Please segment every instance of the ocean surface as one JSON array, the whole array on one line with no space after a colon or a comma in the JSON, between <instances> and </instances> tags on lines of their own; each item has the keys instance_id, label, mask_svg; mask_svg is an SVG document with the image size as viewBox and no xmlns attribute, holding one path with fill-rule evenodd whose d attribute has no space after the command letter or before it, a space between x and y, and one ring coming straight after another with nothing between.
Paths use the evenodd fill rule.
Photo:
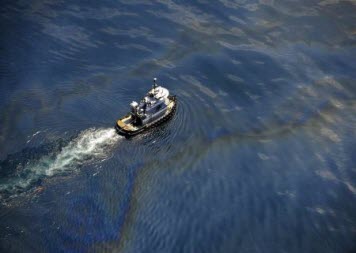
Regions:
<instances>
[{"instance_id":1,"label":"ocean surface","mask_svg":"<svg viewBox=\"0 0 356 253\"><path fill-rule=\"evenodd\" d=\"M356 251L356 0L272 0L122 1L1 1L0 12L1 39L0 44L0 252L65 252L230 253L335 252L350 253ZM153 76L178 97L178 108L172 120L157 128L130 139L119 137L113 128L115 121L128 112L130 101L139 99L151 88Z\"/></svg>"}]
</instances>

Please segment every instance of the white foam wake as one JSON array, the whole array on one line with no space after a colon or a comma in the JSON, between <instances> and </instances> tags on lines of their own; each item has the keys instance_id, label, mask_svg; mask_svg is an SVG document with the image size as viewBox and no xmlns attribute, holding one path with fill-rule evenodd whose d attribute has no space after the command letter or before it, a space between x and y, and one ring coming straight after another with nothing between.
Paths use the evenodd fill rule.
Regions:
<instances>
[{"instance_id":1,"label":"white foam wake","mask_svg":"<svg viewBox=\"0 0 356 253\"><path fill-rule=\"evenodd\" d=\"M97 158L103 158L107 157L108 153L108 148L113 146L117 142L120 137L115 131L114 129L89 129L84 131L76 138L67 145L62 150L56 157L49 167L44 169L47 176L51 176L57 173L57 172L61 172L88 161Z\"/></svg>"},{"instance_id":2,"label":"white foam wake","mask_svg":"<svg viewBox=\"0 0 356 253\"><path fill-rule=\"evenodd\" d=\"M65 172L71 171L77 169L80 165L100 159L106 159L110 154L113 146L118 143L118 140L123 137L118 135L114 129L99 129L91 128L80 133L76 138L71 141L57 154L43 157L32 164L28 164L18 176L10 179L4 184L0 185L0 192L4 190L10 191L28 188L33 183L44 177L50 177Z\"/></svg>"}]
</instances>

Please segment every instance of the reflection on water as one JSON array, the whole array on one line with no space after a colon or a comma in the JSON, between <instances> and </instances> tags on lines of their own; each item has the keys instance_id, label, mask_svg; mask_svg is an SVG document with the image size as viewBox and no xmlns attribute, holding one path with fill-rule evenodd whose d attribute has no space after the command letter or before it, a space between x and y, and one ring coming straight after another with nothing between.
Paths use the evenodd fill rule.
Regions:
<instances>
[{"instance_id":1,"label":"reflection on water","mask_svg":"<svg viewBox=\"0 0 356 253\"><path fill-rule=\"evenodd\" d=\"M356 247L354 240L356 224L355 209L356 182L355 175L356 79L355 22L356 2L352 0L340 1L268 1L161 1L151 2L142 0L80 4L48 0L39 2L20 1L4 3L0 11L3 35L0 64L0 220L0 250L6 252L88 252L352 252ZM117 118L127 112L129 103L140 98L151 85L151 78L155 76L178 97L178 110L172 120L163 126L131 139L121 139L111 127Z\"/></svg>"}]
</instances>

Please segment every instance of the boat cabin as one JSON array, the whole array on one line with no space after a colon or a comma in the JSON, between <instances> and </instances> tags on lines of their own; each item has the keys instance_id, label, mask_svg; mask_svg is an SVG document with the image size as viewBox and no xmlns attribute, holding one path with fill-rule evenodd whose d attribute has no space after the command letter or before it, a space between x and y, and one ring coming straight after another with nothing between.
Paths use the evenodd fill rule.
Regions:
<instances>
[{"instance_id":1,"label":"boat cabin","mask_svg":"<svg viewBox=\"0 0 356 253\"><path fill-rule=\"evenodd\" d=\"M167 109L167 105L169 102L168 95L169 97L169 92L167 89L157 85L154 78L154 84L152 88L138 104L135 100L130 104L131 108L131 112L133 120L134 125L140 125L148 123L160 117L164 114Z\"/></svg>"}]
</instances>

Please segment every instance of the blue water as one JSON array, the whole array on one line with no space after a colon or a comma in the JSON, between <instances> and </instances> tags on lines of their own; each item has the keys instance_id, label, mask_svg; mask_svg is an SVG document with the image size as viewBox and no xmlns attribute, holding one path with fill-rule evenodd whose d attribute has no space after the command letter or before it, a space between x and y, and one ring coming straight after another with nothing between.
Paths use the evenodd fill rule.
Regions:
<instances>
[{"instance_id":1,"label":"blue water","mask_svg":"<svg viewBox=\"0 0 356 253\"><path fill-rule=\"evenodd\" d=\"M271 0L205 1L117 1L73 2L49 1L3 1L0 8L1 33L0 56L0 252L7 252L231 252L354 252L356 247L356 2L352 0L286 1ZM119 137L113 129L116 120L127 112L131 101L139 99L150 88L153 76L178 97L178 109L172 120L164 125L131 139Z\"/></svg>"}]
</instances>

